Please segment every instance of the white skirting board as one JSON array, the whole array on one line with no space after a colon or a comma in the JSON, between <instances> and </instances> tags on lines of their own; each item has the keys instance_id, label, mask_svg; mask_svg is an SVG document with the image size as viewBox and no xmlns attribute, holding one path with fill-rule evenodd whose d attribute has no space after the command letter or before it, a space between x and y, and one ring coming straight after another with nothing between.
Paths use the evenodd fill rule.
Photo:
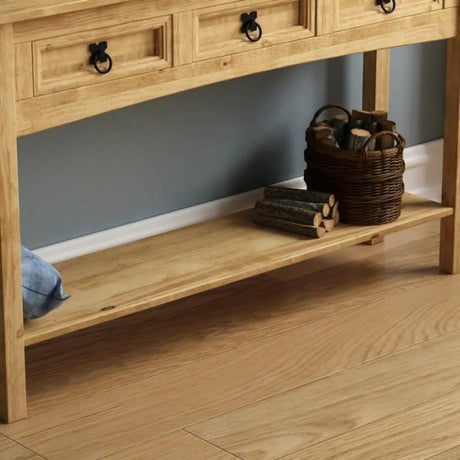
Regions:
<instances>
[{"instance_id":1,"label":"white skirting board","mask_svg":"<svg viewBox=\"0 0 460 460\"><path fill-rule=\"evenodd\" d=\"M37 249L33 251L49 262L54 263L73 258L151 236L249 208L253 206L255 202L263 196L263 188L228 197L121 226ZM406 170L404 179L407 191L411 192L435 201L440 201L441 193L442 159L442 139L407 148L405 152ZM297 188L301 188L305 186L302 176L279 184Z\"/></svg>"}]
</instances>

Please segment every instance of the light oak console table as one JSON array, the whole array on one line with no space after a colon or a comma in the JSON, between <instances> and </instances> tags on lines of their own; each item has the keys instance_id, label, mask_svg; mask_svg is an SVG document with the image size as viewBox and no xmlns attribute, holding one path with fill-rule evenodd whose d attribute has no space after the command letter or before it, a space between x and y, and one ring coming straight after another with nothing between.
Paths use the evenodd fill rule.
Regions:
<instances>
[{"instance_id":1,"label":"light oak console table","mask_svg":"<svg viewBox=\"0 0 460 460\"><path fill-rule=\"evenodd\" d=\"M460 140L460 47L457 0L388 0L334 0L1 0L0 5L0 223L0 416L7 423L26 417L26 376L24 358L25 347L52 338L345 247L380 238L386 234L435 219L441 219L440 267L446 273L455 273L460 267L460 165L458 160ZM319 240L307 240L259 228L252 224L247 211L64 262L58 266L63 275L66 289L73 296L64 306L42 319L23 324L21 285L17 150L17 138L67 123L188 89L268 70L360 52L364 53L363 101L365 109L388 109L389 75L389 47L448 39L443 198L442 206L411 195L405 195L402 217L396 222L376 227L339 226L336 231Z\"/></svg>"}]
</instances>

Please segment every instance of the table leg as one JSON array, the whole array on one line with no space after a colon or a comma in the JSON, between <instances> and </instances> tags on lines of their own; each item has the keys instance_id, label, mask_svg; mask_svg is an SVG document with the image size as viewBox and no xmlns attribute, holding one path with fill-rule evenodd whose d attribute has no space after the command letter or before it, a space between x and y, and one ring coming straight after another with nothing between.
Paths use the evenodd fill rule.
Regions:
<instances>
[{"instance_id":1,"label":"table leg","mask_svg":"<svg viewBox=\"0 0 460 460\"><path fill-rule=\"evenodd\" d=\"M389 110L389 92L390 70L390 49L383 49L364 53L363 68L363 110Z\"/></svg>"},{"instance_id":2,"label":"table leg","mask_svg":"<svg viewBox=\"0 0 460 460\"><path fill-rule=\"evenodd\" d=\"M0 25L0 418L7 423L26 417L25 361L24 356L23 321L21 275L18 182L15 92L14 49L12 25Z\"/></svg>"},{"instance_id":3,"label":"table leg","mask_svg":"<svg viewBox=\"0 0 460 460\"><path fill-rule=\"evenodd\" d=\"M443 168L442 199L443 204L454 208L454 215L441 220L440 269L445 272L452 274L457 273L460 268L460 166L459 158L460 152L460 32L456 38L448 39L447 58L446 93Z\"/></svg>"},{"instance_id":4,"label":"table leg","mask_svg":"<svg viewBox=\"0 0 460 460\"><path fill-rule=\"evenodd\" d=\"M390 69L390 49L382 49L365 53L364 52L363 69L363 110L373 111L374 110L389 110L389 91ZM366 243L372 246L383 243L385 237L377 235Z\"/></svg>"}]
</instances>

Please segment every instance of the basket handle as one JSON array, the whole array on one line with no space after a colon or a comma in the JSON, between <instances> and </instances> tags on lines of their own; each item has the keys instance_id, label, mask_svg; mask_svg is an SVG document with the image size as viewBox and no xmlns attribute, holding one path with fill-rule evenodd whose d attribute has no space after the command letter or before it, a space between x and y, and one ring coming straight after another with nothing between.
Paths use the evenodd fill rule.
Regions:
<instances>
[{"instance_id":1,"label":"basket handle","mask_svg":"<svg viewBox=\"0 0 460 460\"><path fill-rule=\"evenodd\" d=\"M333 104L327 104L320 108L314 115L309 127L313 127L317 125L317 120L322 113L327 110L333 108L341 110L348 116L348 120L352 119L351 118L351 114L344 106Z\"/></svg>"},{"instance_id":2,"label":"basket handle","mask_svg":"<svg viewBox=\"0 0 460 460\"><path fill-rule=\"evenodd\" d=\"M383 135L388 135L394 138L397 143L398 149L404 149L406 145L406 141L405 141L404 137L397 133L390 131L381 131L372 135L361 148L360 152L364 157L367 161L368 155L368 150L370 145L379 137ZM382 151L382 157L386 154Z\"/></svg>"}]
</instances>

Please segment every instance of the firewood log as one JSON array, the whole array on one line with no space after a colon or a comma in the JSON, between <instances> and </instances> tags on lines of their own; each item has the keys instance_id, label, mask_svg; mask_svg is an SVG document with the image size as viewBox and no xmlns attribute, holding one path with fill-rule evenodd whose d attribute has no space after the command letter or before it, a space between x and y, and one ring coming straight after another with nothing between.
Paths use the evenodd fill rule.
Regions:
<instances>
[{"instance_id":1,"label":"firewood log","mask_svg":"<svg viewBox=\"0 0 460 460\"><path fill-rule=\"evenodd\" d=\"M376 140L376 147L375 145L376 150L384 150L389 149L394 147L395 140L392 136L388 135L381 135ZM396 132L396 123L390 120L383 120L379 122L379 131L387 131Z\"/></svg>"},{"instance_id":2,"label":"firewood log","mask_svg":"<svg viewBox=\"0 0 460 460\"><path fill-rule=\"evenodd\" d=\"M266 216L310 226L317 227L319 226L322 220L322 216L320 212L313 211L300 207L279 201L261 200L256 203L256 209L258 213Z\"/></svg>"},{"instance_id":3,"label":"firewood log","mask_svg":"<svg viewBox=\"0 0 460 460\"><path fill-rule=\"evenodd\" d=\"M344 114L338 114L334 116L331 121L331 124L334 129L334 135L336 140L339 147L344 147L348 133L348 116Z\"/></svg>"},{"instance_id":4,"label":"firewood log","mask_svg":"<svg viewBox=\"0 0 460 460\"><path fill-rule=\"evenodd\" d=\"M256 212L253 217L253 219L256 224L281 230L306 236L315 238L319 238L325 235L326 230L321 227L315 227L303 225L300 224L273 218L260 214Z\"/></svg>"},{"instance_id":5,"label":"firewood log","mask_svg":"<svg viewBox=\"0 0 460 460\"><path fill-rule=\"evenodd\" d=\"M352 110L352 114L350 122L350 129L358 128L367 130L369 131L371 127L371 112L367 111Z\"/></svg>"},{"instance_id":6,"label":"firewood log","mask_svg":"<svg viewBox=\"0 0 460 460\"><path fill-rule=\"evenodd\" d=\"M339 222L339 211L335 212L335 213L334 217L330 217L322 220L320 226L326 229L327 233L328 232L332 231Z\"/></svg>"},{"instance_id":7,"label":"firewood log","mask_svg":"<svg viewBox=\"0 0 460 460\"><path fill-rule=\"evenodd\" d=\"M362 148L370 137L371 137L371 133L365 129L353 128L350 132L349 136L348 145L348 150L358 150Z\"/></svg>"},{"instance_id":8,"label":"firewood log","mask_svg":"<svg viewBox=\"0 0 460 460\"><path fill-rule=\"evenodd\" d=\"M380 130L379 126L379 122L387 120L388 116L388 112L383 110L375 110L371 112L371 125L370 130L371 134L374 134Z\"/></svg>"},{"instance_id":9,"label":"firewood log","mask_svg":"<svg viewBox=\"0 0 460 460\"><path fill-rule=\"evenodd\" d=\"M388 112L383 110L375 110L371 112L371 121L374 122L379 122L384 121L388 119Z\"/></svg>"},{"instance_id":10,"label":"firewood log","mask_svg":"<svg viewBox=\"0 0 460 460\"><path fill-rule=\"evenodd\" d=\"M330 208L330 212L328 214L325 218L328 219L335 219L338 214L338 209L339 203L337 200L333 207Z\"/></svg>"},{"instance_id":11,"label":"firewood log","mask_svg":"<svg viewBox=\"0 0 460 460\"><path fill-rule=\"evenodd\" d=\"M334 219L324 219L323 221L322 219L320 226L324 228L327 231L325 232L330 232L334 229L335 225Z\"/></svg>"},{"instance_id":12,"label":"firewood log","mask_svg":"<svg viewBox=\"0 0 460 460\"><path fill-rule=\"evenodd\" d=\"M315 139L323 144L331 147L335 147L337 143L334 133L336 131L331 126L321 125L312 128L313 135Z\"/></svg>"},{"instance_id":13,"label":"firewood log","mask_svg":"<svg viewBox=\"0 0 460 460\"><path fill-rule=\"evenodd\" d=\"M337 212L335 217L333 218L335 226L336 224L337 226L340 220L340 212Z\"/></svg>"},{"instance_id":14,"label":"firewood log","mask_svg":"<svg viewBox=\"0 0 460 460\"><path fill-rule=\"evenodd\" d=\"M320 192L312 190L296 189L284 187L276 186L270 186L265 188L264 192L266 198L276 198L303 201L311 203L326 203L330 206L333 206L335 202L335 198L333 194L325 192Z\"/></svg>"},{"instance_id":15,"label":"firewood log","mask_svg":"<svg viewBox=\"0 0 460 460\"><path fill-rule=\"evenodd\" d=\"M329 216L331 211L331 207L326 203L315 203L303 201L295 200L291 200L276 198L267 198L266 196L265 200L268 201L286 206L288 206L305 209L311 212L320 213L322 218Z\"/></svg>"}]
</instances>

